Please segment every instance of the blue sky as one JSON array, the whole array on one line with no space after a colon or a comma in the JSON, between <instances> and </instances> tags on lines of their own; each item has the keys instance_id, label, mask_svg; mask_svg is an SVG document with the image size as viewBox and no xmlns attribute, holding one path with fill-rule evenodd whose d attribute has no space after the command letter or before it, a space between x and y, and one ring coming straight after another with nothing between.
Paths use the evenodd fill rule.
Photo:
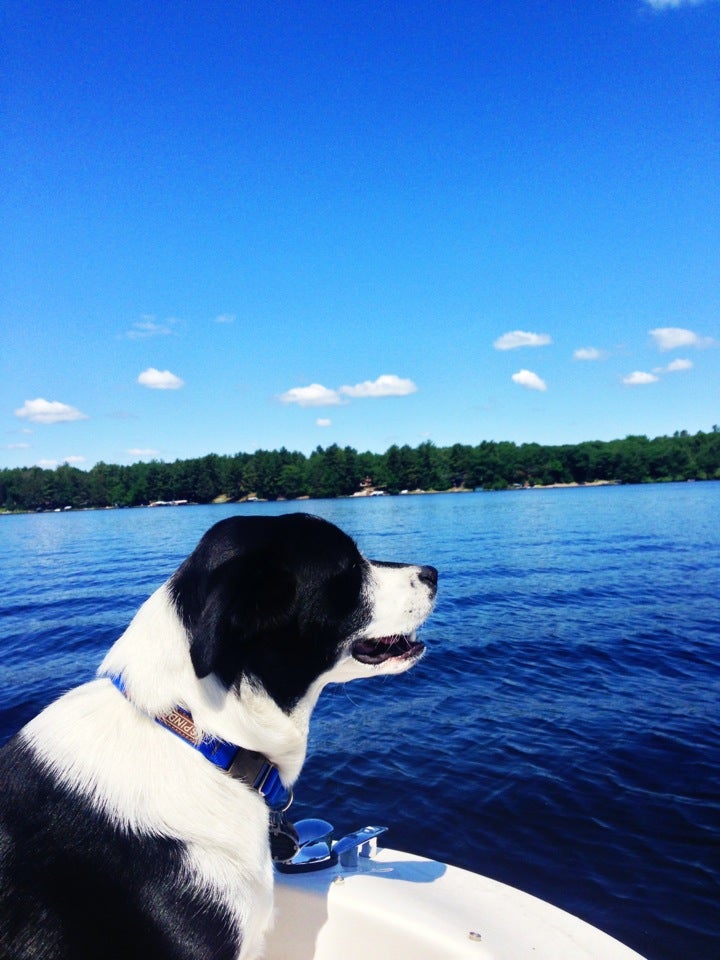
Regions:
<instances>
[{"instance_id":1,"label":"blue sky","mask_svg":"<svg viewBox=\"0 0 720 960\"><path fill-rule=\"evenodd\" d=\"M117 463L285 447L306 452L332 443L381 452L393 443L478 443L485 439L558 443L709 428L720 421L720 291L718 50L720 46L720 3L650 0L454 2L156 2L28 2L2 4L2 224L0 466Z\"/></svg>"}]
</instances>

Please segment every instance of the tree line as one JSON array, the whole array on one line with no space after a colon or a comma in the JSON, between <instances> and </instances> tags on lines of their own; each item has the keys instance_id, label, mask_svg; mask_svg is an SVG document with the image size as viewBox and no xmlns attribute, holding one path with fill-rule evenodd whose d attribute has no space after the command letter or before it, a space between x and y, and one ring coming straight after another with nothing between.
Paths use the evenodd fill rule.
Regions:
<instances>
[{"instance_id":1,"label":"tree line","mask_svg":"<svg viewBox=\"0 0 720 960\"><path fill-rule=\"evenodd\" d=\"M199 458L167 462L155 460L126 466L99 462L87 471L65 464L53 469L31 467L0 469L0 509L7 511L31 511L73 508L131 507L164 500L208 503L217 500L322 498L348 496L363 490L380 489L389 494L419 490L479 489L496 490L525 486L599 482L634 483L720 479L720 426L690 436L686 431L650 439L645 436L629 436L619 441L591 441L569 445L484 441L477 445L456 444L444 448L427 441L416 447L392 445L383 453L359 452L348 446L317 447L309 456L283 448L230 455L212 454Z\"/></svg>"}]
</instances>

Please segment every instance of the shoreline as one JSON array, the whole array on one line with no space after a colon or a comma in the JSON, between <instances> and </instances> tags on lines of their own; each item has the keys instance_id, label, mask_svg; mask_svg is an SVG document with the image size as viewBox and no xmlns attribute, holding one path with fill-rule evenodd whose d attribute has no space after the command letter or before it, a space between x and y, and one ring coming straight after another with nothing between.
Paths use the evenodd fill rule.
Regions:
<instances>
[{"instance_id":1,"label":"shoreline","mask_svg":"<svg viewBox=\"0 0 720 960\"><path fill-rule=\"evenodd\" d=\"M404 490L397 493L388 493L384 491L363 492L331 498L315 498L305 495L295 498L278 497L274 500L258 497L252 494L236 500L221 494L208 502L184 501L154 502L129 506L90 506L53 508L30 510L12 510L0 509L0 516L16 516L42 514L56 514L111 510L143 509L167 507L207 506L233 504L260 503L298 503L325 499L344 500L372 499L379 497L417 496L457 494L518 492L522 491L576 489L615 486L644 486L676 483L713 482L711 480L689 480L673 481L651 481L635 484L624 484L616 480L597 480L585 482L571 482L540 485L515 485L498 489L454 487L443 490Z\"/></svg>"}]
</instances>

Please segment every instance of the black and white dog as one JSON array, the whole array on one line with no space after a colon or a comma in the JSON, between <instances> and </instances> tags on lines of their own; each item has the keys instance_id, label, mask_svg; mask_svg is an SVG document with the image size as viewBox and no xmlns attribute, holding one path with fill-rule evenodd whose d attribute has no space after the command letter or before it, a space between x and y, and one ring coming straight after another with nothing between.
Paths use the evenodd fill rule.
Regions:
<instances>
[{"instance_id":1,"label":"black and white dog","mask_svg":"<svg viewBox=\"0 0 720 960\"><path fill-rule=\"evenodd\" d=\"M250 960L260 955L272 912L272 867L268 823L283 823L281 812L304 761L311 712L325 684L407 670L425 651L415 632L432 610L438 577L435 568L369 561L361 555L352 539L332 524L305 514L227 518L211 528L175 574L146 601L103 661L97 679L67 693L27 725L0 752L0 956L5 960Z\"/></svg>"}]
</instances>

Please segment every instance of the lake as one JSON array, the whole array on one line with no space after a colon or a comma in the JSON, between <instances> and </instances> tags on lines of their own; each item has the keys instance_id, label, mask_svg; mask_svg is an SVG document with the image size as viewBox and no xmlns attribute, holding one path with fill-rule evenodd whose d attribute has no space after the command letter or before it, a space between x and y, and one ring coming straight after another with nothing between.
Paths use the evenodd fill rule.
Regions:
<instances>
[{"instance_id":1,"label":"lake","mask_svg":"<svg viewBox=\"0 0 720 960\"><path fill-rule=\"evenodd\" d=\"M212 523L228 515L311 511L345 528L371 558L433 564L441 571L437 608L422 632L429 653L409 674L327 688L314 715L309 758L296 789L295 817L319 815L335 823L337 835L371 822L390 825L387 844L456 864L524 889L588 920L653 960L709 960L717 956L720 873L720 482L646 486L605 487L81 512L0 517L0 559L3 588L0 604L0 739L4 740L50 700L93 674L103 654L148 594L170 575Z\"/></svg>"}]
</instances>

